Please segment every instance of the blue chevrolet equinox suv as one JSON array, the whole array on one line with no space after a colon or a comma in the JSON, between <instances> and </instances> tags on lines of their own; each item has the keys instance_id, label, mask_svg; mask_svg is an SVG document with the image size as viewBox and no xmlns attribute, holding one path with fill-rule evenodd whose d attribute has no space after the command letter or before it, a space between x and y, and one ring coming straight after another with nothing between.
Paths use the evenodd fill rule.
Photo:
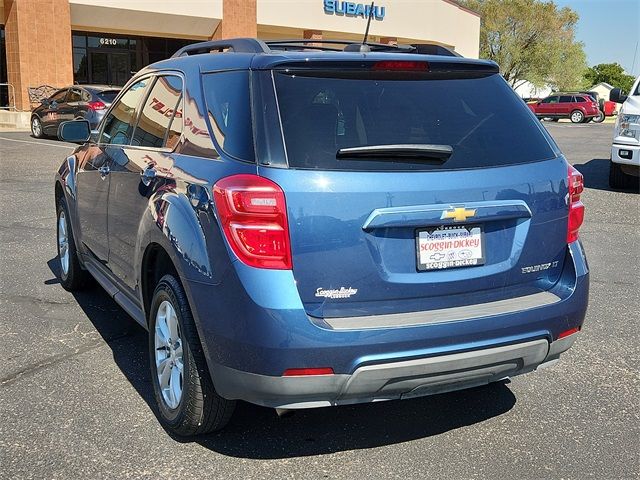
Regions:
<instances>
[{"instance_id":1,"label":"blue chevrolet equinox suv","mask_svg":"<svg viewBox=\"0 0 640 480\"><path fill-rule=\"evenodd\" d=\"M63 123L57 132L62 139L81 144L63 163L56 175L57 239L62 286L69 290L82 288L92 276L124 310L148 331L149 361L158 417L167 430L179 436L196 435L222 428L230 420L236 400L286 410L409 398L488 384L554 364L574 342L585 318L588 298L588 267L578 233L584 216L582 175L565 160L554 141L500 75L496 63L465 58L434 45L397 46L331 41L262 41L249 38L193 44L135 74L114 101L95 132L83 120Z\"/></svg>"}]
</instances>

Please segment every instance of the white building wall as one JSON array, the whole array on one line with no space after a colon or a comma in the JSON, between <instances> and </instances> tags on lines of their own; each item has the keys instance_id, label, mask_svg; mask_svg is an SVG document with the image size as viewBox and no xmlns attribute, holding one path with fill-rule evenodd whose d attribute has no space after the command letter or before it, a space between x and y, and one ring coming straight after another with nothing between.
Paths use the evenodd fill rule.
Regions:
<instances>
[{"instance_id":1,"label":"white building wall","mask_svg":"<svg viewBox=\"0 0 640 480\"><path fill-rule=\"evenodd\" d=\"M184 38L205 39L209 38L217 27L222 15L222 0L181 0L177 1L157 0L69 0L70 5L72 29L90 31Z\"/></svg>"},{"instance_id":2,"label":"white building wall","mask_svg":"<svg viewBox=\"0 0 640 480\"><path fill-rule=\"evenodd\" d=\"M447 0L378 0L376 6L385 8L385 16L383 20L372 20L370 35L392 37L428 42L430 41L454 47L463 56L477 58L479 54L480 19L478 15L470 12ZM336 32L342 32L363 35L366 27L366 19L325 13L324 0L257 0L257 17L259 26L288 27ZM365 0L354 0L356 3L371 4Z\"/></svg>"},{"instance_id":3,"label":"white building wall","mask_svg":"<svg viewBox=\"0 0 640 480\"><path fill-rule=\"evenodd\" d=\"M72 29L90 31L201 39L210 38L223 16L221 0L70 0ZM378 0L375 5L385 8L385 19L372 21L370 35L380 37L394 37L402 41L431 42L453 47L463 56L477 58L479 54L480 19L478 15L462 8L450 0ZM307 29L324 31L326 38L336 38L341 33L362 36L367 22L364 18L330 14L325 13L324 0L257 0L257 21L259 30L268 32L275 36L290 37L288 32ZM367 4L367 0L355 0L355 3Z\"/></svg>"}]
</instances>

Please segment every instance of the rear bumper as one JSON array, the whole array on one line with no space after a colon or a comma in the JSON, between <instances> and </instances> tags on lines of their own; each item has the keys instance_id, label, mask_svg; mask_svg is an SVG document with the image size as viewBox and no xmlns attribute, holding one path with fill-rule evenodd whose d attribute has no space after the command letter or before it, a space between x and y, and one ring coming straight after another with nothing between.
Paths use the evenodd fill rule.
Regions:
<instances>
[{"instance_id":1,"label":"rear bumper","mask_svg":"<svg viewBox=\"0 0 640 480\"><path fill-rule=\"evenodd\" d=\"M551 343L544 339L504 346L425 358L362 366L356 369L352 374L291 377L278 377L249 373L222 366L215 367L213 374L219 394L228 399L240 399L268 407L293 409L300 408L309 408L417 397L474 387L498 381L502 379L526 373L556 361L574 342L578 334L573 334Z\"/></svg>"},{"instance_id":2,"label":"rear bumper","mask_svg":"<svg viewBox=\"0 0 640 480\"><path fill-rule=\"evenodd\" d=\"M291 271L247 271L241 264L217 286L188 282L187 291L216 389L224 398L244 400L261 405L283 408L303 408L409 397L466 388L525 373L555 360L574 343L575 335L558 340L560 333L582 326L586 312L589 286L588 267L580 241L570 244L561 277L544 298L535 296L535 304L523 304L521 300L477 305L473 313L467 307L421 313L419 318L412 315L388 316L371 328L359 328L357 319L333 319L325 324L309 317L302 306ZM286 369L331 367L336 374L310 377L282 377ZM227 294L219 295L215 289L221 289Z\"/></svg>"}]
</instances>

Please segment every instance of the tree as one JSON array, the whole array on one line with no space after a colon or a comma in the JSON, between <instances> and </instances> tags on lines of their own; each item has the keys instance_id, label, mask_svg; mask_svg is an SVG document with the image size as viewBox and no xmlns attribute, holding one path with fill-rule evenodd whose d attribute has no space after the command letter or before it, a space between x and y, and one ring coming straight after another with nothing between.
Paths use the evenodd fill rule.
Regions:
<instances>
[{"instance_id":1,"label":"tree","mask_svg":"<svg viewBox=\"0 0 640 480\"><path fill-rule=\"evenodd\" d=\"M584 86L584 73L587 69L586 58L582 43L576 41L574 29L579 17L576 12L567 7L560 9L552 2L545 2L538 0L464 0L465 5L481 14L481 28L480 37L481 57L495 61L499 65L502 75L514 87L527 81L538 87L547 84L558 89L577 89Z\"/></svg>"},{"instance_id":2,"label":"tree","mask_svg":"<svg viewBox=\"0 0 640 480\"><path fill-rule=\"evenodd\" d=\"M633 76L626 74L622 66L617 63L611 63L607 64L598 64L588 69L585 74L585 79L590 87L602 82L607 83L622 90L627 93L629 93L635 80Z\"/></svg>"}]
</instances>

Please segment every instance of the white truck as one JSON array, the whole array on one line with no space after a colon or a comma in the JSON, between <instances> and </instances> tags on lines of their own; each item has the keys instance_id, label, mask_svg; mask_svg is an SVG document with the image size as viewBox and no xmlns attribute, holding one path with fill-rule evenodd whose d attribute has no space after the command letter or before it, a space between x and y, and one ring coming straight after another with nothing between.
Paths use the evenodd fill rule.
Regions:
<instances>
[{"instance_id":1,"label":"white truck","mask_svg":"<svg viewBox=\"0 0 640 480\"><path fill-rule=\"evenodd\" d=\"M625 96L618 87L610 91L610 100L622 104L615 124L611 154L609 186L616 189L637 186L640 175L640 76L634 83L630 93Z\"/></svg>"}]
</instances>

